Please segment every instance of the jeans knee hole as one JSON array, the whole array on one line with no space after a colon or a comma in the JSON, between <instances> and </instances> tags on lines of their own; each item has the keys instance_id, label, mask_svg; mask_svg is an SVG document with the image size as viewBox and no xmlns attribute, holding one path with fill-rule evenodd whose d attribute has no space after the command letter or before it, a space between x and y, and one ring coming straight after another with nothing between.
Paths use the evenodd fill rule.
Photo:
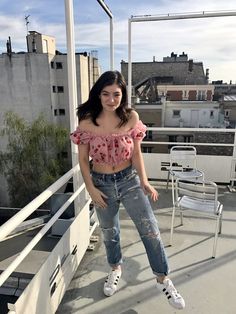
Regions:
<instances>
[{"instance_id":1,"label":"jeans knee hole","mask_svg":"<svg viewBox=\"0 0 236 314\"><path fill-rule=\"evenodd\" d=\"M102 228L103 235L104 237L104 241L108 241L113 240L115 236L119 233L116 227L111 227L113 228Z\"/></svg>"}]
</instances>

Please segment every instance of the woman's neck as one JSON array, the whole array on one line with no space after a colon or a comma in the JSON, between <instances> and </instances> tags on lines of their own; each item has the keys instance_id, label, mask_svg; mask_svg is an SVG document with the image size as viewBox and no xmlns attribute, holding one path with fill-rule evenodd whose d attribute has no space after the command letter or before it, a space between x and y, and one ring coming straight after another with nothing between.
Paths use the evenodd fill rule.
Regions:
<instances>
[{"instance_id":1,"label":"woman's neck","mask_svg":"<svg viewBox=\"0 0 236 314\"><path fill-rule=\"evenodd\" d=\"M116 112L109 112L103 111L99 116L97 120L99 124L100 125L105 129L116 129L120 121L120 119L117 115Z\"/></svg>"}]
</instances>

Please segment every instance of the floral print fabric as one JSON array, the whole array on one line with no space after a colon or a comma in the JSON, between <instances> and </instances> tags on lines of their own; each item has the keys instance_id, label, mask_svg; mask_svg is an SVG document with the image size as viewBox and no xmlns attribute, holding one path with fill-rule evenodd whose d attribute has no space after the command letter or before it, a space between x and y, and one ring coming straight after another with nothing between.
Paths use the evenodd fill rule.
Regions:
<instances>
[{"instance_id":1,"label":"floral print fabric","mask_svg":"<svg viewBox=\"0 0 236 314\"><path fill-rule=\"evenodd\" d=\"M83 131L78 127L70 136L71 140L78 145L85 144L89 144L90 147L89 152L90 157L92 158L94 163L107 164L116 165L122 162L122 161L129 160L132 156L134 145L133 140L141 140L145 137L146 127L140 119L135 127L126 133L118 133L103 135L98 135L94 133Z\"/></svg>"}]
</instances>

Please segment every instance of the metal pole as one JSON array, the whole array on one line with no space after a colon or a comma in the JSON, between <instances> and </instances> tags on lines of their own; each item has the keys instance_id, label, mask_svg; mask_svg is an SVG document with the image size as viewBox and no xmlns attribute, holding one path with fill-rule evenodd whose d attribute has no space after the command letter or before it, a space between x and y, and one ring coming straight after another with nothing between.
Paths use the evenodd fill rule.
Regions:
<instances>
[{"instance_id":1,"label":"metal pole","mask_svg":"<svg viewBox=\"0 0 236 314\"><path fill-rule=\"evenodd\" d=\"M68 83L69 103L70 125L70 132L73 132L76 128L78 124L78 120L76 114L76 110L78 102L77 95L77 89L76 68L75 49L74 28L73 5L73 0L65 0L65 18L66 26L67 48L67 56L68 78ZM72 168L78 164L78 149L77 145L71 144ZM78 173L75 173L73 177L73 183L74 191L78 190L79 184L79 178ZM75 212L78 208L78 201L76 198L75 203Z\"/></svg>"},{"instance_id":2,"label":"metal pole","mask_svg":"<svg viewBox=\"0 0 236 314\"><path fill-rule=\"evenodd\" d=\"M132 16L131 18L132 22L133 22L155 21L172 20L185 19L204 18L220 17L231 16L236 16L236 11L231 10L233 11L204 11L193 13L189 13L171 14L173 13L158 15L148 15Z\"/></svg>"},{"instance_id":3,"label":"metal pole","mask_svg":"<svg viewBox=\"0 0 236 314\"><path fill-rule=\"evenodd\" d=\"M131 19L129 19L128 22L128 103L129 107L131 107L131 103L132 89L132 71L131 54Z\"/></svg>"},{"instance_id":4,"label":"metal pole","mask_svg":"<svg viewBox=\"0 0 236 314\"><path fill-rule=\"evenodd\" d=\"M110 19L110 70L113 70L114 68L114 51L113 34L113 15L111 11L108 7L104 2L103 0L97 0L97 1L101 6L105 12L106 12Z\"/></svg>"},{"instance_id":5,"label":"metal pole","mask_svg":"<svg viewBox=\"0 0 236 314\"><path fill-rule=\"evenodd\" d=\"M114 19L110 18L110 70L114 70L114 47L113 32L113 20Z\"/></svg>"}]
</instances>

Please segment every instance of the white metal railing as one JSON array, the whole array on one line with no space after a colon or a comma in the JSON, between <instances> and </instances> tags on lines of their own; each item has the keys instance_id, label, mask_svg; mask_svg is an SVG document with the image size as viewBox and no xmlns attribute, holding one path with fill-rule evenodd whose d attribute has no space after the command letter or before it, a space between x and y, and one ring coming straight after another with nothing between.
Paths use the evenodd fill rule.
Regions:
<instances>
[{"instance_id":1,"label":"white metal railing","mask_svg":"<svg viewBox=\"0 0 236 314\"><path fill-rule=\"evenodd\" d=\"M218 134L231 133L234 135L234 141L231 143L207 142L182 142L158 141L146 139L142 144L157 145L182 145L203 146L211 148L212 147L233 147L231 155L220 156L214 155L197 155L198 166L203 172L208 174L208 179L216 182L229 183L233 184L236 180L236 129L216 128L189 128L167 127L148 127L147 131L153 131L153 139L155 133L159 135L178 135L202 133L214 133ZM169 159L169 154L167 150L166 153L144 153L144 160L149 178L166 180L167 176L167 171L162 170L162 163L168 163Z\"/></svg>"},{"instance_id":2,"label":"white metal railing","mask_svg":"<svg viewBox=\"0 0 236 314\"><path fill-rule=\"evenodd\" d=\"M80 170L79 165L77 165L69 171L49 187L37 197L16 214L0 227L0 241L4 240L13 230L29 216L42 204L67 182L74 175ZM31 251L34 247L58 219L62 214L81 192L85 187L84 182L70 197L59 209L53 216L45 225L34 237L26 246L21 252L5 270L1 273L0 278L0 287L9 277L12 273L23 260ZM90 199L87 201L90 202Z\"/></svg>"},{"instance_id":3,"label":"white metal railing","mask_svg":"<svg viewBox=\"0 0 236 314\"><path fill-rule=\"evenodd\" d=\"M6 269L0 276L0 287L1 287L3 283L7 280L12 273L17 267L31 251L35 246L52 226L68 207L86 186L83 183L77 191L73 193L71 197L65 202L53 216L45 225L34 237L26 246L20 253Z\"/></svg>"},{"instance_id":4,"label":"white metal railing","mask_svg":"<svg viewBox=\"0 0 236 314\"><path fill-rule=\"evenodd\" d=\"M65 174L63 176L50 186L38 196L23 208L16 214L0 227L0 241L4 240L14 229L28 217L41 205L47 200L57 191L65 184L66 184L71 177L77 172L80 170L79 165L77 165Z\"/></svg>"}]
</instances>

